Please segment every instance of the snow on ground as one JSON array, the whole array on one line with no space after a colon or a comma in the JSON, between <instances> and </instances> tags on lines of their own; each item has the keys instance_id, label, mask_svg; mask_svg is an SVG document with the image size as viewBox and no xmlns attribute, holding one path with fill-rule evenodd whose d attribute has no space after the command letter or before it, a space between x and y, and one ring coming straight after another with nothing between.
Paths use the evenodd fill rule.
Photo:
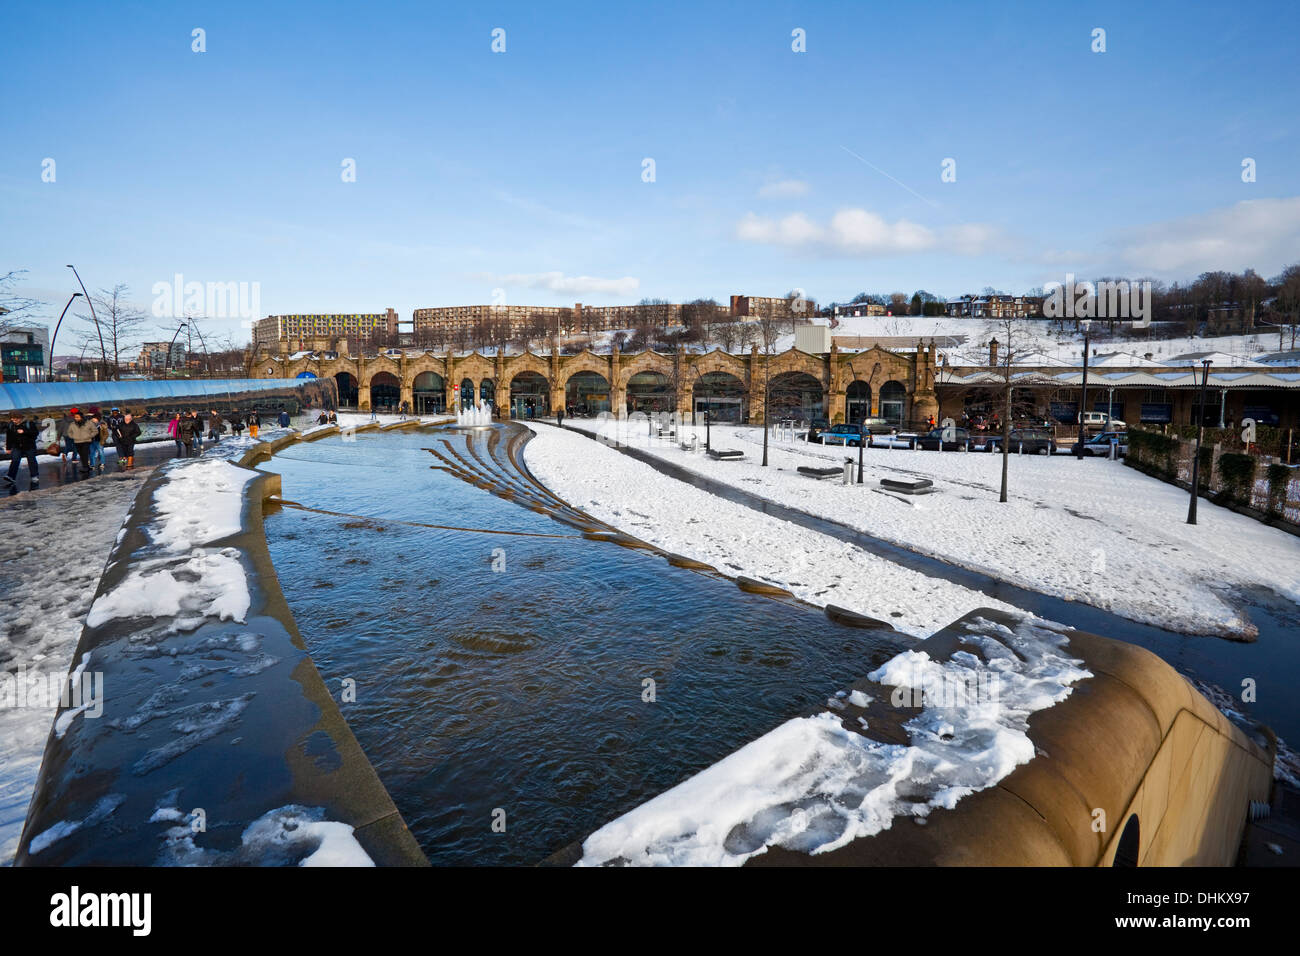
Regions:
<instances>
[{"instance_id":1,"label":"snow on ground","mask_svg":"<svg viewBox=\"0 0 1300 956\"><path fill-rule=\"evenodd\" d=\"M971 589L910 570L837 539L764 514L656 472L648 466L582 436L532 420L537 437L527 445L526 461L534 475L568 503L659 547L714 565L728 576L744 575L775 583L814 605L834 604L886 621L902 632L925 637L976 607L1012 608Z\"/></svg>"},{"instance_id":2,"label":"snow on ground","mask_svg":"<svg viewBox=\"0 0 1300 956\"><path fill-rule=\"evenodd\" d=\"M1111 460L1011 455L1008 503L998 503L1001 457L993 454L865 449L865 486L815 481L797 474L797 466L838 464L857 451L769 438L769 468L761 467L762 428L720 425L712 430L712 448L744 450L746 460L717 462L700 453L683 452L675 443L643 437L642 428L599 419L574 421L574 427L631 440L657 457L769 500L834 520L884 540L1036 591L1096 606L1135 620L1186 633L1251 637L1255 628L1232 604L1234 588L1266 584L1288 599L1300 603L1300 539L1202 500L1196 526L1186 525L1187 493ZM908 499L872 491L884 478L932 478L938 492Z\"/></svg>"},{"instance_id":3,"label":"snow on ground","mask_svg":"<svg viewBox=\"0 0 1300 956\"><path fill-rule=\"evenodd\" d=\"M839 325L831 330L833 336L915 337L928 343L932 337L940 351L948 353L954 363L961 364L982 349L996 326L996 320L968 318L896 316L839 317ZM1144 337L1108 336L1105 320L1093 320L1091 347L1103 354L1120 351L1133 353L1139 360L1149 351L1156 362L1169 363L1176 356L1194 352L1222 352L1243 366L1256 356L1278 350L1279 338L1276 330L1263 329L1255 333L1204 337L1181 337L1150 339ZM1051 320L1033 319L1017 323L1017 334L1023 337L1017 347L1021 351L1042 353L1048 359L1076 364L1080 361L1083 341L1082 334L1073 329L1059 330ZM794 335L788 335L777 341L778 352L793 346ZM1173 364L1186 366L1186 360ZM1289 341L1288 336L1283 342L1284 349Z\"/></svg>"},{"instance_id":4,"label":"snow on ground","mask_svg":"<svg viewBox=\"0 0 1300 956\"><path fill-rule=\"evenodd\" d=\"M924 819L933 809L954 807L962 798L992 786L1036 755L1027 727L1030 716L1067 698L1076 682L1093 675L1064 653L1064 635L1028 618L1012 629L980 618L967 624L967 643L978 644L986 659L962 650L943 663L922 652L906 650L869 675L870 679L899 689L922 710L905 724L909 745L885 744L843 727L841 717L833 711L792 719L671 789L600 828L584 841L581 864L737 866L773 845L817 855L890 828L897 817ZM989 687L992 692L955 694L943 689Z\"/></svg>"},{"instance_id":5,"label":"snow on ground","mask_svg":"<svg viewBox=\"0 0 1300 956\"><path fill-rule=\"evenodd\" d=\"M9 610L0 620L0 672L42 681L46 687L60 687L66 679L82 627L107 559L138 490L151 469L138 469L0 500L0 519L7 533L0 537L0 591L6 595ZM27 706L0 706L0 865L8 865L15 851L58 703L57 693L27 694Z\"/></svg>"}]
</instances>

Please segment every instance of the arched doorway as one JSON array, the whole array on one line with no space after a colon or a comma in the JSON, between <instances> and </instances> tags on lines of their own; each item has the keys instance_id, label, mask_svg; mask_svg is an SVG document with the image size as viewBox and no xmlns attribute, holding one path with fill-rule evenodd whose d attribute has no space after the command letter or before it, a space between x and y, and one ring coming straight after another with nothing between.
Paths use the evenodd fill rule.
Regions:
<instances>
[{"instance_id":1,"label":"arched doorway","mask_svg":"<svg viewBox=\"0 0 1300 956\"><path fill-rule=\"evenodd\" d=\"M512 417L519 418L540 417L549 414L549 386L546 378L534 371L523 371L514 376L510 384L510 413Z\"/></svg>"},{"instance_id":2,"label":"arched doorway","mask_svg":"<svg viewBox=\"0 0 1300 956\"><path fill-rule=\"evenodd\" d=\"M880 394L879 416L891 425L899 428L903 427L906 420L906 389L900 382L890 380L881 387Z\"/></svg>"},{"instance_id":3,"label":"arched doorway","mask_svg":"<svg viewBox=\"0 0 1300 956\"><path fill-rule=\"evenodd\" d=\"M465 408L472 407L475 403L475 390L473 381L468 378L464 378L460 384L459 393L459 401L460 407Z\"/></svg>"},{"instance_id":4,"label":"arched doorway","mask_svg":"<svg viewBox=\"0 0 1300 956\"><path fill-rule=\"evenodd\" d=\"M413 382L413 392L414 410L417 415L441 413L445 411L445 382L442 376L435 372L425 371L416 376Z\"/></svg>"},{"instance_id":5,"label":"arched doorway","mask_svg":"<svg viewBox=\"0 0 1300 956\"><path fill-rule=\"evenodd\" d=\"M774 377L769 384L768 399L772 421L791 419L807 422L825 418L825 404L821 381L811 375L803 372L786 372Z\"/></svg>"},{"instance_id":6,"label":"arched doorway","mask_svg":"<svg viewBox=\"0 0 1300 956\"><path fill-rule=\"evenodd\" d=\"M400 383L396 376L388 372L378 372L370 380L370 395L371 409L375 411L395 411L400 401Z\"/></svg>"},{"instance_id":7,"label":"arched doorway","mask_svg":"<svg viewBox=\"0 0 1300 956\"><path fill-rule=\"evenodd\" d=\"M859 424L871 416L871 388L869 383L859 380L855 380L849 384L846 393L846 404L847 424Z\"/></svg>"},{"instance_id":8,"label":"arched doorway","mask_svg":"<svg viewBox=\"0 0 1300 956\"><path fill-rule=\"evenodd\" d=\"M344 371L335 375L338 391L339 406L345 408L356 408L358 400L358 382L355 376L348 372Z\"/></svg>"},{"instance_id":9,"label":"arched doorway","mask_svg":"<svg viewBox=\"0 0 1300 956\"><path fill-rule=\"evenodd\" d=\"M714 423L742 423L745 417L743 400L745 389L741 379L727 372L713 371L699 376L693 387L693 410L696 422L703 423L706 411Z\"/></svg>"},{"instance_id":10,"label":"arched doorway","mask_svg":"<svg viewBox=\"0 0 1300 956\"><path fill-rule=\"evenodd\" d=\"M480 382L479 391L479 398L485 402L491 403L494 408L496 404L495 397L495 382L491 379L484 379Z\"/></svg>"},{"instance_id":11,"label":"arched doorway","mask_svg":"<svg viewBox=\"0 0 1300 956\"><path fill-rule=\"evenodd\" d=\"M594 415L611 410L610 399L610 386L606 378L598 373L589 371L581 371L571 376L566 383L566 404L572 414L583 415Z\"/></svg>"},{"instance_id":12,"label":"arched doorway","mask_svg":"<svg viewBox=\"0 0 1300 956\"><path fill-rule=\"evenodd\" d=\"M675 397L671 381L665 374L653 371L644 371L634 374L629 378L626 389L626 402L628 412L670 412L674 410Z\"/></svg>"}]
</instances>

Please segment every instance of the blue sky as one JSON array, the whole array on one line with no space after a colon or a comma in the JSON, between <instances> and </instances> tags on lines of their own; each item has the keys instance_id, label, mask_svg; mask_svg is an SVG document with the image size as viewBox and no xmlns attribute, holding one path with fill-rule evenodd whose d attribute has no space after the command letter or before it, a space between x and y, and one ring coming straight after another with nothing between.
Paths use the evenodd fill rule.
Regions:
<instances>
[{"instance_id":1,"label":"blue sky","mask_svg":"<svg viewBox=\"0 0 1300 956\"><path fill-rule=\"evenodd\" d=\"M0 156L0 271L28 269L26 292L48 300L54 316L75 286L65 263L74 262L91 288L126 282L145 309L156 281L259 282L262 313L369 310L491 301L494 288L516 303L560 304L781 294L794 287L823 302L868 290L958 294L991 285L1015 292L1075 273L1181 278L1214 267L1275 273L1300 257L1300 82L1294 68L1297 4L1098 4L641 4L264 4L91 3L10 7L0 42L5 146ZM956 160L956 182L939 181L943 159ZM206 30L206 53L191 52L193 28ZM492 29L506 30L506 53L492 53ZM1244 157L1256 160L1257 181L1241 182ZM1106 53L1091 52L1095 27L1106 29ZM793 29L806 30L806 53L791 51ZM356 160L356 183L341 181L343 159ZM56 181L41 181L44 159L55 159ZM644 158L655 160L655 182L642 181Z\"/></svg>"}]
</instances>

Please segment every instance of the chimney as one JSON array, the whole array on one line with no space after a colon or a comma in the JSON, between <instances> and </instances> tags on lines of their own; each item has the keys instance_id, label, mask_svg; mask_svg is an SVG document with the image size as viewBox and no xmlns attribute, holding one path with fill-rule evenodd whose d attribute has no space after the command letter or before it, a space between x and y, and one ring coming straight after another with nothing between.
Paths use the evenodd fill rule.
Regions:
<instances>
[{"instance_id":1,"label":"chimney","mask_svg":"<svg viewBox=\"0 0 1300 956\"><path fill-rule=\"evenodd\" d=\"M992 338L989 344L989 362L990 366L996 366L998 363L998 354L999 344L996 338Z\"/></svg>"}]
</instances>

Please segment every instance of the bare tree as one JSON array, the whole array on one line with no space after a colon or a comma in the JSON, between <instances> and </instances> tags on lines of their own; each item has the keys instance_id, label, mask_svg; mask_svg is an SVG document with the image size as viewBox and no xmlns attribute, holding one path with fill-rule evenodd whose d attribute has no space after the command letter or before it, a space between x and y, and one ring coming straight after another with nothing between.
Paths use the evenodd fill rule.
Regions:
<instances>
[{"instance_id":1,"label":"bare tree","mask_svg":"<svg viewBox=\"0 0 1300 956\"><path fill-rule=\"evenodd\" d=\"M100 358L105 370L105 378L117 379L121 355L137 345L139 332L148 319L146 313L130 304L127 298L129 287L121 282L109 289L101 289L93 298L96 309L94 315L78 313L77 318L87 327L96 331L98 339L102 339Z\"/></svg>"},{"instance_id":2,"label":"bare tree","mask_svg":"<svg viewBox=\"0 0 1300 956\"><path fill-rule=\"evenodd\" d=\"M34 319L44 303L39 300L19 295L14 291L25 275L27 270L13 270L0 277L0 334L7 332L18 326Z\"/></svg>"},{"instance_id":3,"label":"bare tree","mask_svg":"<svg viewBox=\"0 0 1300 956\"><path fill-rule=\"evenodd\" d=\"M1297 329L1300 325L1300 262L1286 267L1274 281L1277 290L1276 307L1279 318L1279 351L1283 349L1282 325L1290 326L1290 346L1295 349L1297 337Z\"/></svg>"}]
</instances>

